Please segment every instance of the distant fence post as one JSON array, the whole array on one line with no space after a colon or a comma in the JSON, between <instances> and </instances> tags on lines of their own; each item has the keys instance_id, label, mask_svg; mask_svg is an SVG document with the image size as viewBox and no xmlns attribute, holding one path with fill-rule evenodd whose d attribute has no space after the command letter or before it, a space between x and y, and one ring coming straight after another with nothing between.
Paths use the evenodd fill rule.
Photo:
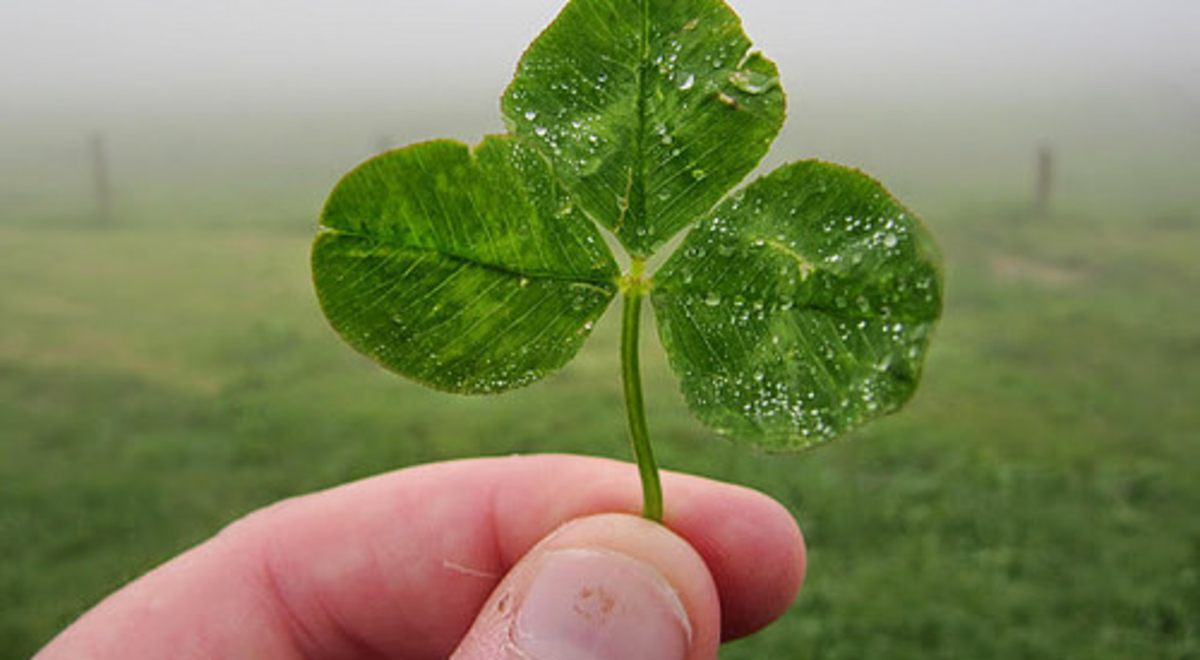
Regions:
<instances>
[{"instance_id":1,"label":"distant fence post","mask_svg":"<svg viewBox=\"0 0 1200 660\"><path fill-rule=\"evenodd\" d=\"M104 227L113 224L112 199L112 189L105 141L102 134L97 133L92 136L90 145L95 201L96 222Z\"/></svg>"},{"instance_id":2,"label":"distant fence post","mask_svg":"<svg viewBox=\"0 0 1200 660\"><path fill-rule=\"evenodd\" d=\"M1036 179L1035 188L1035 212L1038 217L1046 217L1049 213L1052 197L1054 156L1052 148L1047 145L1042 145L1037 151Z\"/></svg>"}]
</instances>

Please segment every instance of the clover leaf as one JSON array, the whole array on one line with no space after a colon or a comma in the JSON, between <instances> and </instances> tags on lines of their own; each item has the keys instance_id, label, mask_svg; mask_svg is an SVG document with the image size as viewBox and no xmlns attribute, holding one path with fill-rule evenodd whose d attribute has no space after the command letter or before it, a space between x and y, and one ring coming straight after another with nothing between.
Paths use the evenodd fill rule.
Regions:
<instances>
[{"instance_id":1,"label":"clover leaf","mask_svg":"<svg viewBox=\"0 0 1200 660\"><path fill-rule=\"evenodd\" d=\"M760 161L784 123L784 96L775 65L752 51L737 16L720 0L645 2L637 0L577 0L569 4L550 28L528 49L501 104L509 129L538 147L554 164L557 174L589 217L613 232L631 255L644 258L714 205Z\"/></svg>"},{"instance_id":2,"label":"clover leaf","mask_svg":"<svg viewBox=\"0 0 1200 660\"><path fill-rule=\"evenodd\" d=\"M473 151L452 141L427 142L369 161L347 176L328 200L312 256L316 288L327 317L349 343L384 366L438 389L468 393L496 392L529 383L566 364L616 293L617 266L595 227L580 214L534 149L511 137L491 137Z\"/></svg>"},{"instance_id":3,"label":"clover leaf","mask_svg":"<svg viewBox=\"0 0 1200 660\"><path fill-rule=\"evenodd\" d=\"M853 170L810 161L784 166L725 201L702 220L654 277L653 301L663 344L690 406L706 424L725 434L772 449L793 449L829 440L853 427L898 408L913 394L919 379L923 355L941 307L940 280L930 239L913 217L876 182Z\"/></svg>"},{"instance_id":4,"label":"clover leaf","mask_svg":"<svg viewBox=\"0 0 1200 660\"><path fill-rule=\"evenodd\" d=\"M642 301L649 296L658 321L660 339L690 408L715 431L763 448L783 451L821 443L902 406L916 390L926 349L941 310L942 282L935 246L918 219L872 178L849 168L813 161L791 163L731 194L731 190L757 165L782 126L785 100L775 65L752 49L735 13L721 0L572 0L525 54L501 102L509 134L488 137L476 149L447 139L419 144L377 156L344 177L328 199L311 257L317 294L328 320L347 342L385 367L440 390L491 394L531 383L566 365L619 292L623 302L621 361L630 432L643 483L646 516L662 519L662 496L645 418L638 353ZM691 228L657 273L646 273L646 260L676 235ZM629 256L630 268L621 274L599 228L609 231Z\"/></svg>"}]
</instances>

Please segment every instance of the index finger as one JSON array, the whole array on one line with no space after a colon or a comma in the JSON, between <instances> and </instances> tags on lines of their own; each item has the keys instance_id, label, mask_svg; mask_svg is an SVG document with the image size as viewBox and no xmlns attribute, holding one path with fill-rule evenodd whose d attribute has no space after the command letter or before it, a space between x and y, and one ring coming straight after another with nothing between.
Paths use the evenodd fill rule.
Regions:
<instances>
[{"instance_id":1,"label":"index finger","mask_svg":"<svg viewBox=\"0 0 1200 660\"><path fill-rule=\"evenodd\" d=\"M270 506L230 526L217 537L146 576L94 609L44 651L43 657L108 657L74 652L109 648L123 658L150 657L183 645L204 651L204 656L445 658L454 648L502 576L526 552L557 527L578 517L605 512L636 512L640 503L636 469L626 463L574 456L528 456L439 463L399 471ZM698 478L664 472L665 523L697 550L710 570L719 591L726 639L750 633L777 617L794 598L804 574L804 544L794 521L780 505L755 491Z\"/></svg>"}]
</instances>

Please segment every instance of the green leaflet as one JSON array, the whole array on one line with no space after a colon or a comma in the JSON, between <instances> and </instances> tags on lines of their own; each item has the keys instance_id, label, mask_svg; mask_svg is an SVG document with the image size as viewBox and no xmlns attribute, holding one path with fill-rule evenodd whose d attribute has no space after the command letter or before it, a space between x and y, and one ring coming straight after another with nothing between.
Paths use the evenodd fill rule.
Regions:
<instances>
[{"instance_id":1,"label":"green leaflet","mask_svg":"<svg viewBox=\"0 0 1200 660\"><path fill-rule=\"evenodd\" d=\"M526 52L501 103L505 119L513 133L533 142L555 163L556 173L588 215L613 232L631 255L645 257L710 208L757 165L782 126L785 102L775 65L751 49L737 16L720 0L574 0Z\"/></svg>"},{"instance_id":2,"label":"green leaflet","mask_svg":"<svg viewBox=\"0 0 1200 660\"><path fill-rule=\"evenodd\" d=\"M828 440L852 427L898 408L915 392L925 349L941 309L941 280L933 245L916 218L874 181L855 171L815 161L784 166L720 205L692 231L654 278L653 300L661 339L691 408L709 427L770 449L794 449Z\"/></svg>"},{"instance_id":3,"label":"green leaflet","mask_svg":"<svg viewBox=\"0 0 1200 660\"><path fill-rule=\"evenodd\" d=\"M311 253L316 289L326 316L348 343L388 368L439 389L468 393L495 392L525 384L563 366L575 353L616 292L617 266L594 226L575 209L538 153L510 137L491 137L472 153L465 145L449 141L429 142L379 156L346 176L333 192L322 215L323 228Z\"/></svg>"},{"instance_id":4,"label":"green leaflet","mask_svg":"<svg viewBox=\"0 0 1200 660\"><path fill-rule=\"evenodd\" d=\"M916 390L927 345L942 308L942 281L935 247L918 220L873 180L854 170L813 161L786 165L730 196L730 191L759 162L783 124L785 101L775 65L752 50L737 17L721 0L572 0L525 54L501 104L510 135L487 138L475 151L457 142L437 141L412 146L369 161L340 181L326 205L312 257L317 292L326 315L345 340L386 367L439 389L468 393L497 392L533 382L569 362L618 291L625 297L621 359L627 407L650 517L661 516L661 497L643 413L636 344L642 297L649 293L667 357L696 416L719 432L767 449L794 449L817 444L900 407ZM643 275L645 259L688 226L692 231L656 274ZM631 272L622 277L596 225L610 230L631 257Z\"/></svg>"}]
</instances>

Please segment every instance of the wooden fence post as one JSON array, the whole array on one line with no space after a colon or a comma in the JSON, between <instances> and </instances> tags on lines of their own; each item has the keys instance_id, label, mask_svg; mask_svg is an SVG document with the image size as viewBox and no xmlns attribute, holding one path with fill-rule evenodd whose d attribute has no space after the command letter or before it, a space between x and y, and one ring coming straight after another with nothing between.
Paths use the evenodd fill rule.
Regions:
<instances>
[{"instance_id":1,"label":"wooden fence post","mask_svg":"<svg viewBox=\"0 0 1200 660\"><path fill-rule=\"evenodd\" d=\"M1035 212L1038 217L1045 217L1049 214L1052 196L1053 180L1053 163L1054 157L1052 148L1047 145L1042 145L1037 152L1037 161L1035 191Z\"/></svg>"},{"instance_id":2,"label":"wooden fence post","mask_svg":"<svg viewBox=\"0 0 1200 660\"><path fill-rule=\"evenodd\" d=\"M92 164L96 220L101 226L108 226L113 223L112 200L112 188L105 142L102 134L97 133L92 136L90 147Z\"/></svg>"}]
</instances>

